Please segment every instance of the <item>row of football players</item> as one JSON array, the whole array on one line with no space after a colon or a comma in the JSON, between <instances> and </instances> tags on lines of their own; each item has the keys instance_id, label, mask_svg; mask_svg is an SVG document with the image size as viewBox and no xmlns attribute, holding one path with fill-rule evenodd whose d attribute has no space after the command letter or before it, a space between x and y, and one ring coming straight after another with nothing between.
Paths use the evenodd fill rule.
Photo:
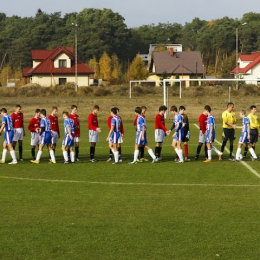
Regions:
<instances>
[{"instance_id":1,"label":"row of football players","mask_svg":"<svg viewBox=\"0 0 260 260\"><path fill-rule=\"evenodd\" d=\"M184 160L188 161L189 120L186 114L184 105L179 107L179 113L176 106L171 106L171 111L174 115L174 120L171 129L167 130L165 126L164 115L167 110L167 106L159 106L159 112L155 118L155 138L156 144L155 155L148 145L145 118L146 106L135 108L136 116L134 123L136 130L136 136L134 158L133 163L147 161L144 157L144 148L146 148L151 156L154 162L161 160L161 151L165 135L169 135L171 131L175 128L172 145L176 152L176 161L182 163ZM28 128L31 132L32 158L32 163L39 163L44 145L49 149L51 163L55 163L55 149L60 134L57 114L58 110L57 107L53 107L52 112L47 118L45 109L37 109L34 116L30 121ZM211 113L211 106L205 106L204 111L199 118L200 128L199 144L197 148L197 154L195 158L197 160L203 143L207 143L205 151L207 159L205 162L211 162L211 150L217 152L221 161L227 140L230 140L230 159L231 159L233 148L233 141L235 138L236 118L234 111L234 104L230 102L227 106L227 110L223 112L222 116L223 122L223 141L220 152L212 145L215 137L215 120ZM14 113L10 117L4 107L1 111L3 121L1 131L5 129L5 135L4 148L1 162L4 164L8 147L13 159L12 163L17 163L14 150L17 142L19 143L19 160L23 160L22 154L23 150L23 137L25 134L23 122L23 114L21 111L21 106L17 105ZM77 106L72 104L70 115L67 111L63 112L65 135L62 145L63 155L66 164L70 157L72 162L78 160L80 131L79 117L77 114ZM110 149L110 158L106 161L111 161L114 154L116 163L122 161L121 154L121 144L124 131L122 119L118 114L119 109L115 107L111 109L111 115L108 119L108 125L110 130L107 139ZM248 148L253 158L256 158L253 149L257 141L259 124L258 123L256 113L256 108L254 105L250 107L251 111L247 118L245 115L245 111L241 111L243 120L242 134L239 143L239 148L241 148L242 143L246 143L246 148ZM96 105L93 109L88 118L90 150L90 162L96 162L95 155L95 147L98 140L98 134L101 130L98 126L98 120L97 115L100 108ZM184 141L184 150L185 156L183 160L181 145ZM39 144L39 150L35 157L35 149ZM253 148L249 146L249 141L253 144ZM75 144L75 155L73 150ZM236 161L240 156L236 156ZM12 127L14 130L12 135ZM66 147L70 148L66 151Z\"/></svg>"}]
</instances>

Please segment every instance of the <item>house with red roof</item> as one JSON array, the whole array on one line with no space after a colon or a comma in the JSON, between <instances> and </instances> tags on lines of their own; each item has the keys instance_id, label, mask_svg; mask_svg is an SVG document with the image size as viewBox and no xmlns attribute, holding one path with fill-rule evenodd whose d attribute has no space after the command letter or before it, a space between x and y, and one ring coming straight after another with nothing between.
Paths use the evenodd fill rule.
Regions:
<instances>
[{"instance_id":1,"label":"house with red roof","mask_svg":"<svg viewBox=\"0 0 260 260\"><path fill-rule=\"evenodd\" d=\"M63 85L69 82L77 82L79 87L82 86L89 86L93 81L93 77L95 72L81 61L77 59L77 66L75 66L76 60L74 54L74 47L65 47L60 46L53 50L31 50L31 57L33 65L32 68L23 68L23 75L25 84L29 83L33 83L38 84L42 86L48 86ZM77 77L75 76L77 73Z\"/></svg>"},{"instance_id":2,"label":"house with red roof","mask_svg":"<svg viewBox=\"0 0 260 260\"><path fill-rule=\"evenodd\" d=\"M245 79L246 84L255 84L259 86L260 86L260 52L258 51L259 52L254 52L250 54L243 54L239 55L237 63L237 67L233 69L230 73L233 74L235 78ZM252 79L257 79L257 83L255 80Z\"/></svg>"},{"instance_id":3,"label":"house with red roof","mask_svg":"<svg viewBox=\"0 0 260 260\"><path fill-rule=\"evenodd\" d=\"M190 79L195 78L193 79L203 78L203 65L200 51L189 51L191 52L183 51L175 51L172 47L167 51L162 51L156 52L155 50L152 54L151 62L149 66L149 76L146 80L153 80L157 82L164 76L167 75L167 79L177 79L175 78L184 79ZM183 81L183 86L190 87L190 81ZM199 86L201 83L199 81Z\"/></svg>"}]
</instances>

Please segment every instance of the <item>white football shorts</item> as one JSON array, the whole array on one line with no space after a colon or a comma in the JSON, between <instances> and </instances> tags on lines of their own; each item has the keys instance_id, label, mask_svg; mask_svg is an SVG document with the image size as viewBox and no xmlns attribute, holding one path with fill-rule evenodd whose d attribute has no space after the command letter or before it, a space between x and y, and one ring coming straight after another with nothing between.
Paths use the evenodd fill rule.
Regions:
<instances>
[{"instance_id":1,"label":"white football shorts","mask_svg":"<svg viewBox=\"0 0 260 260\"><path fill-rule=\"evenodd\" d=\"M51 141L53 145L54 144L57 144L58 142L58 132L56 131L51 131L52 137Z\"/></svg>"},{"instance_id":2,"label":"white football shorts","mask_svg":"<svg viewBox=\"0 0 260 260\"><path fill-rule=\"evenodd\" d=\"M39 143L39 136L40 134L35 132L31 132L31 146L37 146Z\"/></svg>"},{"instance_id":3,"label":"white football shorts","mask_svg":"<svg viewBox=\"0 0 260 260\"><path fill-rule=\"evenodd\" d=\"M80 141L80 137L74 137L74 143L79 143Z\"/></svg>"},{"instance_id":4,"label":"white football shorts","mask_svg":"<svg viewBox=\"0 0 260 260\"><path fill-rule=\"evenodd\" d=\"M99 135L98 131L90 130L89 131L89 142L95 143L99 141Z\"/></svg>"},{"instance_id":5,"label":"white football shorts","mask_svg":"<svg viewBox=\"0 0 260 260\"><path fill-rule=\"evenodd\" d=\"M156 143L160 143L164 142L165 134L164 130L160 129L156 129L155 132L155 141Z\"/></svg>"},{"instance_id":6,"label":"white football shorts","mask_svg":"<svg viewBox=\"0 0 260 260\"><path fill-rule=\"evenodd\" d=\"M25 139L24 138L24 132L23 128L14 128L14 132L13 141L17 142L17 141Z\"/></svg>"},{"instance_id":7,"label":"white football shorts","mask_svg":"<svg viewBox=\"0 0 260 260\"><path fill-rule=\"evenodd\" d=\"M206 138L204 134L203 134L201 130L200 129L199 136L199 143L205 143L206 142Z\"/></svg>"}]
</instances>

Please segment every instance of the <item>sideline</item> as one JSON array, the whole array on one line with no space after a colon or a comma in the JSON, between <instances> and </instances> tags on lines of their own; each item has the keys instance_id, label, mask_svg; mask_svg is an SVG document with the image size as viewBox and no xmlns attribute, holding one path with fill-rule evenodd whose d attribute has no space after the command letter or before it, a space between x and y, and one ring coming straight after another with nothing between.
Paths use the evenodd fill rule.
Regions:
<instances>
[{"instance_id":1,"label":"sideline","mask_svg":"<svg viewBox=\"0 0 260 260\"><path fill-rule=\"evenodd\" d=\"M131 186L135 186L133 185L140 186L170 186L197 187L260 187L260 185L250 184L199 184L193 183L195 184L189 183L191 184L173 183L138 183L110 182L106 182L90 181L86 181L66 180L46 179L40 179L26 178L18 177L4 176L0 176L0 179L9 179L27 181L51 182L56 183L75 183L90 184L99 185L97 184L104 185L116 185L121 186L119 185Z\"/></svg>"},{"instance_id":2,"label":"sideline","mask_svg":"<svg viewBox=\"0 0 260 260\"><path fill-rule=\"evenodd\" d=\"M244 166L256 176L259 178L260 178L260 174L255 170L248 164L244 161L240 161L240 163ZM220 145L222 145L222 143L221 143L217 140L215 138L215 142L219 144ZM226 150L229 154L230 150L226 147L225 146L225 152ZM193 125L199 129L199 126L196 124Z\"/></svg>"}]
</instances>

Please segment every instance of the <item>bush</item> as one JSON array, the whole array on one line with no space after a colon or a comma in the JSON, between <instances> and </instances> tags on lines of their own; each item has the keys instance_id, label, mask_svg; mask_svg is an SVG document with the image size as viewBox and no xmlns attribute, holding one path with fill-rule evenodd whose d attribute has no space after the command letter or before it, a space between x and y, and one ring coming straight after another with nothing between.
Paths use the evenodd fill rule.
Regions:
<instances>
[{"instance_id":1,"label":"bush","mask_svg":"<svg viewBox=\"0 0 260 260\"><path fill-rule=\"evenodd\" d=\"M102 87L99 87L95 89L94 94L96 96L106 96L110 94L111 92L108 90Z\"/></svg>"}]
</instances>

